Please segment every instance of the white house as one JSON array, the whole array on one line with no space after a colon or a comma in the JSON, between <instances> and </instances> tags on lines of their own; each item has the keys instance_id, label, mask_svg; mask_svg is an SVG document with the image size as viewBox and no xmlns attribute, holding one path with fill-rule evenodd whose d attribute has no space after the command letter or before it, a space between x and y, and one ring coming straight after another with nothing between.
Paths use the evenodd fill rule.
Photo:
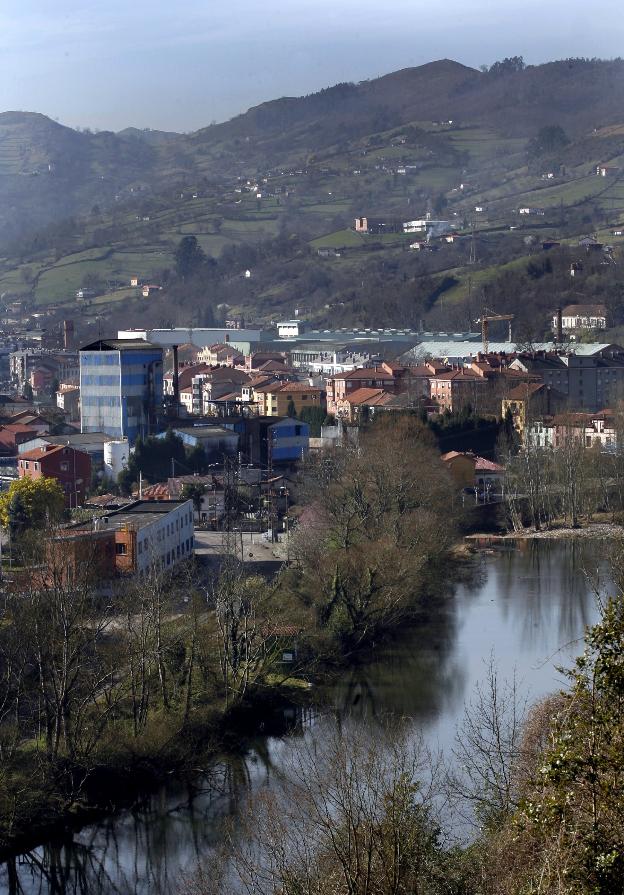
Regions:
<instances>
[{"instance_id":1,"label":"white house","mask_svg":"<svg viewBox=\"0 0 624 895\"><path fill-rule=\"evenodd\" d=\"M580 329L606 329L607 323L607 311L605 305L593 304L573 304L565 307L562 311L562 327L564 331L571 332ZM556 330L557 324L557 315L555 314L552 319L553 330Z\"/></svg>"}]
</instances>

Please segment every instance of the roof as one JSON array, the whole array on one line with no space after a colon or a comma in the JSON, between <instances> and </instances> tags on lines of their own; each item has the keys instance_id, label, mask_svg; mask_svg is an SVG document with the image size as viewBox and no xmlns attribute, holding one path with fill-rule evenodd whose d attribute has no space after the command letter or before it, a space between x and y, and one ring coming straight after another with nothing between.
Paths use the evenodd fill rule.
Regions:
<instances>
[{"instance_id":1,"label":"roof","mask_svg":"<svg viewBox=\"0 0 624 895\"><path fill-rule=\"evenodd\" d=\"M475 472L484 472L505 473L505 467L494 462L479 456L475 458Z\"/></svg>"},{"instance_id":2,"label":"roof","mask_svg":"<svg viewBox=\"0 0 624 895\"><path fill-rule=\"evenodd\" d=\"M191 435L199 438L220 437L226 436L231 437L233 436L238 437L238 435L231 430L218 426L197 426L193 427L176 427L173 431L176 433L181 433L187 435Z\"/></svg>"},{"instance_id":3,"label":"roof","mask_svg":"<svg viewBox=\"0 0 624 895\"><path fill-rule=\"evenodd\" d=\"M375 379L381 378L393 380L394 374L391 370L376 366L377 367L357 368L349 372L335 375L334 379L347 379L351 380L356 379Z\"/></svg>"},{"instance_id":4,"label":"roof","mask_svg":"<svg viewBox=\"0 0 624 895\"><path fill-rule=\"evenodd\" d=\"M370 404L376 401L383 395L389 394L382 389L378 389L369 387L360 387L344 397L346 401L351 404Z\"/></svg>"},{"instance_id":5,"label":"roof","mask_svg":"<svg viewBox=\"0 0 624 895\"><path fill-rule=\"evenodd\" d=\"M80 351L109 351L132 350L143 350L162 351L162 347L142 339L99 339L81 348Z\"/></svg>"},{"instance_id":6,"label":"roof","mask_svg":"<svg viewBox=\"0 0 624 895\"><path fill-rule=\"evenodd\" d=\"M435 374L430 374L430 379L437 381L447 381L456 380L481 382L485 382L485 378L470 370L465 368L462 368L458 370L451 370L443 373Z\"/></svg>"},{"instance_id":7,"label":"roof","mask_svg":"<svg viewBox=\"0 0 624 895\"><path fill-rule=\"evenodd\" d=\"M507 400L525 400L531 397L539 391L547 387L544 383L521 383L509 391L507 395ZM561 393L556 392L557 395Z\"/></svg>"},{"instance_id":8,"label":"roof","mask_svg":"<svg viewBox=\"0 0 624 895\"><path fill-rule=\"evenodd\" d=\"M280 384L280 390L287 392L304 392L308 393L312 392L319 393L323 393L324 389L314 386L309 385L309 383L301 382L288 382Z\"/></svg>"},{"instance_id":9,"label":"roof","mask_svg":"<svg viewBox=\"0 0 624 895\"><path fill-rule=\"evenodd\" d=\"M139 499L129 505L108 513L97 520L100 531L108 529L113 530L121 525L128 524L141 528L152 523L160 515L166 514L188 503L188 500L147 500ZM82 522L68 529L74 531L87 529L93 530L93 520Z\"/></svg>"},{"instance_id":10,"label":"roof","mask_svg":"<svg viewBox=\"0 0 624 895\"><path fill-rule=\"evenodd\" d=\"M44 446L39 448L35 448L24 452L19 455L19 460L32 460L37 461L56 454L69 448L71 450L88 456L87 452L82 451L67 445L60 445L56 446Z\"/></svg>"},{"instance_id":11,"label":"roof","mask_svg":"<svg viewBox=\"0 0 624 895\"><path fill-rule=\"evenodd\" d=\"M605 306L601 304L572 304L563 308L562 313L563 316L573 316L577 315L582 316L606 316L607 310Z\"/></svg>"},{"instance_id":12,"label":"roof","mask_svg":"<svg viewBox=\"0 0 624 895\"><path fill-rule=\"evenodd\" d=\"M444 463L457 458L462 457L470 459L474 459L473 456L465 452L454 451L450 451L441 455L441 459Z\"/></svg>"},{"instance_id":13,"label":"roof","mask_svg":"<svg viewBox=\"0 0 624 895\"><path fill-rule=\"evenodd\" d=\"M46 441L44 442L51 444L79 447L83 445L93 444L95 442L100 442L104 443L116 440L113 436L101 432L87 433L76 432L67 434L55 435L42 434L34 436Z\"/></svg>"}]
</instances>

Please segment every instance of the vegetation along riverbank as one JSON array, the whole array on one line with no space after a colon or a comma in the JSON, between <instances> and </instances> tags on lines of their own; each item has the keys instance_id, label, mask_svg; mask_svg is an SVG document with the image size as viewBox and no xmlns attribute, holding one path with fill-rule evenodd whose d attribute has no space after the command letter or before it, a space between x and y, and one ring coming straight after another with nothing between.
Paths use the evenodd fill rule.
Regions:
<instances>
[{"instance_id":1,"label":"vegetation along riverbank","mask_svg":"<svg viewBox=\"0 0 624 895\"><path fill-rule=\"evenodd\" d=\"M302 510L291 565L269 581L251 574L229 559L207 582L200 569L189 566L172 574L157 567L104 593L99 584L97 551L86 550L70 576L63 558L62 532L26 532L13 550L21 571L4 587L0 639L2 698L0 721L0 846L5 853L37 838L39 832L127 804L145 783L155 784L163 775L243 742L247 722L284 697L309 698L306 682L355 660L359 652L406 620L432 608L432 582L447 561L456 534L447 517L453 489L427 430L416 419L406 418L397 424L379 424L366 433L356 451L326 455L308 470L298 498Z\"/></svg>"}]
</instances>

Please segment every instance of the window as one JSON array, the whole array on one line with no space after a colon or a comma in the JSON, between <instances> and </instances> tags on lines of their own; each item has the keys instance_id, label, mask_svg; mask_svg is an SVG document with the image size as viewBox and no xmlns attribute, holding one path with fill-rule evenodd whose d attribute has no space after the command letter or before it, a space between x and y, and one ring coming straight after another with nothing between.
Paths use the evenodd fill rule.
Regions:
<instances>
[{"instance_id":1,"label":"window","mask_svg":"<svg viewBox=\"0 0 624 895\"><path fill-rule=\"evenodd\" d=\"M125 543L116 543L116 554L119 555L127 555L127 544Z\"/></svg>"},{"instance_id":2,"label":"window","mask_svg":"<svg viewBox=\"0 0 624 895\"><path fill-rule=\"evenodd\" d=\"M143 543L144 542L140 541L138 543L138 554L141 554L143 551Z\"/></svg>"},{"instance_id":3,"label":"window","mask_svg":"<svg viewBox=\"0 0 624 895\"><path fill-rule=\"evenodd\" d=\"M63 472L68 472L69 470L69 463L64 461L63 460L60 464L60 471ZM35 464L35 468L37 468L37 464Z\"/></svg>"}]
</instances>

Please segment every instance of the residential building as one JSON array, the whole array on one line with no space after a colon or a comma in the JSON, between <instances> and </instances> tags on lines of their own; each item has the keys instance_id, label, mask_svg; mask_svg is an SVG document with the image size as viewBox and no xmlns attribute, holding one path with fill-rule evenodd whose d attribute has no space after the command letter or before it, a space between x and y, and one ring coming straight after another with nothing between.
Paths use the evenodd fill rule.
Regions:
<instances>
[{"instance_id":1,"label":"residential building","mask_svg":"<svg viewBox=\"0 0 624 895\"><path fill-rule=\"evenodd\" d=\"M529 439L535 443L535 437L541 442L541 430L533 432L531 428L535 420L543 419L563 410L567 401L566 395L543 382L527 382L518 385L510 391L501 403L501 415L503 419L510 413L514 429L518 435L521 443L526 443L528 429L532 433Z\"/></svg>"},{"instance_id":2,"label":"residential building","mask_svg":"<svg viewBox=\"0 0 624 895\"><path fill-rule=\"evenodd\" d=\"M26 384L30 384L34 392L41 392L50 386L55 380L78 385L79 375L79 359L77 351L67 350L50 351L38 348L27 348L10 353L9 364L11 383L17 391L22 392Z\"/></svg>"},{"instance_id":3,"label":"residential building","mask_svg":"<svg viewBox=\"0 0 624 895\"><path fill-rule=\"evenodd\" d=\"M439 412L458 413L469 407L477 412L485 402L488 380L484 377L465 367L461 367L430 376L430 397L438 406Z\"/></svg>"},{"instance_id":4,"label":"residential building","mask_svg":"<svg viewBox=\"0 0 624 895\"><path fill-rule=\"evenodd\" d=\"M178 389L181 390L190 386L194 377L204 373L208 373L213 369L211 365L205 361L201 363L195 363L179 364L178 369ZM174 376L173 371L169 371L163 375L163 391L165 395L173 396L174 392Z\"/></svg>"},{"instance_id":5,"label":"residential building","mask_svg":"<svg viewBox=\"0 0 624 895\"><path fill-rule=\"evenodd\" d=\"M191 381L192 397L192 413L196 415L206 415L211 413L211 404L233 393L240 395L242 386L248 382L250 378L245 372L231 367L215 367L194 376Z\"/></svg>"},{"instance_id":6,"label":"residential building","mask_svg":"<svg viewBox=\"0 0 624 895\"><path fill-rule=\"evenodd\" d=\"M19 445L30 440L37 435L36 430L30 426L19 423L10 423L5 425L0 426L0 455L7 457L16 457Z\"/></svg>"},{"instance_id":7,"label":"residential building","mask_svg":"<svg viewBox=\"0 0 624 895\"><path fill-rule=\"evenodd\" d=\"M347 422L355 422L374 415L382 411L399 411L415 407L423 407L428 399L412 400L407 392L395 394L379 389L363 387L350 392L342 399L337 402L337 409L336 416L340 419Z\"/></svg>"},{"instance_id":8,"label":"residential building","mask_svg":"<svg viewBox=\"0 0 624 895\"><path fill-rule=\"evenodd\" d=\"M493 496L501 493L503 489L505 470L503 466L485 458L475 455L471 452L450 451L442 455L441 459L456 486L460 488L473 488L483 495Z\"/></svg>"},{"instance_id":9,"label":"residential building","mask_svg":"<svg viewBox=\"0 0 624 895\"><path fill-rule=\"evenodd\" d=\"M79 421L80 417L80 390L78 386L63 384L56 393L56 399L57 407L65 413L67 420L72 421Z\"/></svg>"},{"instance_id":10,"label":"residential building","mask_svg":"<svg viewBox=\"0 0 624 895\"><path fill-rule=\"evenodd\" d=\"M65 496L65 503L67 508L75 508L83 504L91 478L91 459L86 452L78 450L66 445L62 446L45 445L45 446L21 453L18 460L18 472L20 478L28 477L32 479L51 478L57 480L63 489Z\"/></svg>"},{"instance_id":11,"label":"residential building","mask_svg":"<svg viewBox=\"0 0 624 895\"><path fill-rule=\"evenodd\" d=\"M81 429L82 433L103 432L116 438L127 437L132 444L139 435L147 436L156 429L163 398L163 353L162 348L139 339L101 339L82 348L80 354Z\"/></svg>"},{"instance_id":12,"label":"residential building","mask_svg":"<svg viewBox=\"0 0 624 895\"><path fill-rule=\"evenodd\" d=\"M285 383L277 382L254 389L254 394L258 407L258 411L261 416L288 416L293 409L297 415L305 408L326 406L326 392L321 388L302 382L289 382Z\"/></svg>"},{"instance_id":13,"label":"residential building","mask_svg":"<svg viewBox=\"0 0 624 895\"><path fill-rule=\"evenodd\" d=\"M333 415L339 415L339 409L345 407L344 400L357 389L364 388L380 390L393 394L398 394L403 391L410 392L413 399L429 394L427 383L432 371L428 368L422 374L418 368L414 371L408 366L384 362L376 367L358 368L348 372L339 374L327 380L327 413Z\"/></svg>"},{"instance_id":14,"label":"residential building","mask_svg":"<svg viewBox=\"0 0 624 895\"><path fill-rule=\"evenodd\" d=\"M84 433L74 432L69 434L52 435L45 433L38 433L29 440L18 444L18 455L39 448L47 446L68 446L87 453L91 459L92 469L97 472L104 469L105 461L105 445L115 441L112 436L101 433Z\"/></svg>"},{"instance_id":15,"label":"residential building","mask_svg":"<svg viewBox=\"0 0 624 895\"><path fill-rule=\"evenodd\" d=\"M565 354L542 351L520 355L511 362L510 367L535 374L547 385L566 395L568 409L576 411L595 412L605 407L614 406L624 395L624 349L616 345L576 345L573 352Z\"/></svg>"},{"instance_id":16,"label":"residential building","mask_svg":"<svg viewBox=\"0 0 624 895\"><path fill-rule=\"evenodd\" d=\"M244 356L234 345L227 343L216 343L201 350L197 356L197 361L212 366L218 365L235 366L244 363Z\"/></svg>"}]
</instances>

